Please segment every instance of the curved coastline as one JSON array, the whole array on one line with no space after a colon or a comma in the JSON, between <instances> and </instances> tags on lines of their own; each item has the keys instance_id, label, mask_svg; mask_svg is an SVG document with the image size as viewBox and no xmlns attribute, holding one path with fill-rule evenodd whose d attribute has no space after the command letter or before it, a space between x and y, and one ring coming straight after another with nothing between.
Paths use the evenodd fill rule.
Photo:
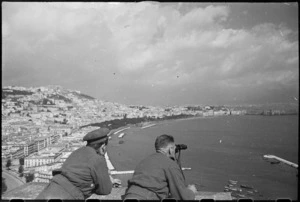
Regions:
<instances>
[{"instance_id":1,"label":"curved coastline","mask_svg":"<svg viewBox=\"0 0 300 202\"><path fill-rule=\"evenodd\" d=\"M141 158L147 155L152 151L154 152L152 143L155 134L171 130L179 141L178 131L184 128L189 127L190 123L179 123L179 121L198 119L209 119L204 122L200 121L199 125L194 121L194 125L189 133L193 135L193 131L200 127L203 132L207 137L202 136L189 136L188 139L182 137L180 141L188 141L189 150L187 150L183 153L187 164L185 166L192 167L192 171L186 171L190 183L201 183L198 187L201 191L223 191L223 189L229 179L237 180L248 185L252 185L260 191L263 196L257 196L259 199L271 197L277 194L271 194L276 189L268 185L274 180L282 180L281 184L276 190L280 196L284 196L283 190L286 190L284 183L288 181L287 187L295 182L292 176L294 171L290 168L276 167L265 163L261 158L260 153L264 154L265 150L260 146L266 143L260 140L259 143L252 142L254 147L248 143L244 150L239 150L245 142L252 141L258 138L270 142L265 133L265 128L271 129L263 125L268 122L273 129L279 127L278 131L281 131L279 125L275 120L283 121L281 117L274 117L268 118L260 116L227 116L219 119L220 115L211 117L191 117L178 119L155 121L150 121L146 123L147 125L156 124L156 126L143 129L139 126L133 126L128 130L123 143L119 143L120 139L116 134L111 140L108 150L109 156L117 171L134 170L137 163ZM276 145L267 149L273 151L278 151L276 144L279 144L276 140L275 135L282 137L281 132L274 131L272 142ZM124 175L117 175L114 177L122 179L122 187L126 182L131 176L129 173ZM249 120L256 129L245 133L239 130L248 128ZM246 166L244 170L232 167L237 163L244 163L252 166ZM201 177L196 181L191 180L191 176ZM295 193L292 189L289 193L293 198ZM200 138L199 145L195 145L195 141ZM287 179L281 179L281 175L286 175ZM194 166L195 158L199 161ZM219 169L219 166L223 167L226 171ZM261 133L261 137L254 135ZM221 160L219 164L213 162ZM290 124L284 127L294 126ZM250 150L253 154L247 154ZM266 184L264 187L258 184ZM294 130L292 129L285 129L288 131ZM265 177L271 179L266 181ZM268 169L272 169L270 174ZM261 171L261 175L256 173ZM224 141L219 142L220 138ZM173 127L177 128L173 131ZM163 124L167 125L160 127Z\"/></svg>"},{"instance_id":2,"label":"curved coastline","mask_svg":"<svg viewBox=\"0 0 300 202\"><path fill-rule=\"evenodd\" d=\"M167 124L176 121L180 121L197 119L214 118L214 117L193 116L191 117L180 118L161 120L149 121L138 124L130 124L115 129L111 132L110 137L114 137L114 139L110 139L110 143L108 146L107 155L109 160L110 168L114 168L112 170L117 172L111 172L114 177L117 178L121 179L122 183L122 186L127 186L127 181L132 178L133 173L131 172L126 172L129 170L134 170L134 169L136 165L134 165L128 166L126 161L127 160L123 158L124 154L124 150L126 150L126 148L123 150L120 149L118 141L119 140L118 135L118 133L122 132L126 132L128 130L129 133L138 133L139 130L145 130L154 127L158 125ZM125 171L124 174L114 174L119 172L120 171ZM142 127L147 127L145 128Z\"/></svg>"},{"instance_id":3,"label":"curved coastline","mask_svg":"<svg viewBox=\"0 0 300 202\"><path fill-rule=\"evenodd\" d=\"M6 180L7 186L8 188L6 192L7 192L24 184L26 183L21 179L13 174L5 170L2 170L2 173L8 177L4 177L7 181ZM7 178L11 178L11 180L9 181L13 181L16 183L11 182L12 183L8 183L9 179L8 181ZM3 178L3 175L2 176Z\"/></svg>"},{"instance_id":4,"label":"curved coastline","mask_svg":"<svg viewBox=\"0 0 300 202\"><path fill-rule=\"evenodd\" d=\"M204 119L211 118L215 118L218 116L190 116L192 117L178 118L162 120L149 121L141 123L139 123L143 125L138 126L136 125L138 124L128 124L126 125L112 130L110 136L115 136L119 133L123 131L135 129L145 129L150 128L154 126L159 125L170 123L176 121L183 121L187 120ZM110 159L110 163L114 169L115 167L113 162L119 162L120 160L120 159L109 158L111 155L109 153L113 152L109 150L113 149L109 146L108 145L108 149L107 153L108 159ZM145 123L148 125L144 125ZM148 126L150 127L147 127Z\"/></svg>"}]
</instances>

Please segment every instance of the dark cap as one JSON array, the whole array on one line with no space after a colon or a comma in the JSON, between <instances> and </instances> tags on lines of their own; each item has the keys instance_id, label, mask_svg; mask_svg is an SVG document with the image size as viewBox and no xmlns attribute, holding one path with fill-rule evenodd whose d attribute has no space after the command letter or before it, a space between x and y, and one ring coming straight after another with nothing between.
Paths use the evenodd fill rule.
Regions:
<instances>
[{"instance_id":1,"label":"dark cap","mask_svg":"<svg viewBox=\"0 0 300 202\"><path fill-rule=\"evenodd\" d=\"M104 142L108 139L108 135L110 131L109 129L105 128L101 128L90 132L83 137L83 141L87 141L89 143L99 143Z\"/></svg>"}]
</instances>

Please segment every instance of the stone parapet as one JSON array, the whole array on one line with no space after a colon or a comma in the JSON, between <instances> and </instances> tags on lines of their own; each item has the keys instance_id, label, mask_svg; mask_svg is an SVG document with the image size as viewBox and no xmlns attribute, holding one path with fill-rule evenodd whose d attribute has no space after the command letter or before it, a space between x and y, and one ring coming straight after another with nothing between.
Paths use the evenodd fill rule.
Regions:
<instances>
[{"instance_id":1,"label":"stone parapet","mask_svg":"<svg viewBox=\"0 0 300 202\"><path fill-rule=\"evenodd\" d=\"M31 182L23 185L12 190L2 195L2 199L6 200L15 199L35 199L38 195L45 187L48 183ZM223 200L232 200L232 198L230 192L199 192L196 196L196 200L206 199ZM122 187L120 188L113 188L112 192L108 195L98 195L94 194L90 197L87 199L117 200L121 200L121 196L125 194L126 187Z\"/></svg>"}]
</instances>

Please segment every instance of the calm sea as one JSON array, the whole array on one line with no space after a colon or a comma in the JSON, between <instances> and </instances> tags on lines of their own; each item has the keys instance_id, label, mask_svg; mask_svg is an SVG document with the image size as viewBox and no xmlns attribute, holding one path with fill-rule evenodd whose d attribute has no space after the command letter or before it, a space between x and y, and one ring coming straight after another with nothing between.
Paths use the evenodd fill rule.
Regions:
<instances>
[{"instance_id":1,"label":"calm sea","mask_svg":"<svg viewBox=\"0 0 300 202\"><path fill-rule=\"evenodd\" d=\"M284 198L297 199L298 181L298 169L282 164L271 164L261 157L266 154L272 154L292 162L298 164L298 116L224 116L222 117L202 118L179 120L167 121L159 123L155 126L146 129L134 128L125 131L126 135L123 138L124 144L116 135L112 138L108 149L109 155L113 164L117 170L133 170L139 161L154 152L154 141L157 136L163 134L169 134L175 136L175 142L185 144L189 147L181 153L182 166L192 168L188 171L184 171L187 183L192 183L197 185L198 190L220 192L224 191L224 186L228 185L228 180L233 180L238 181L237 186L241 184L253 187L257 192L252 194L243 190L241 194L254 199L271 199Z\"/></svg>"}]
</instances>

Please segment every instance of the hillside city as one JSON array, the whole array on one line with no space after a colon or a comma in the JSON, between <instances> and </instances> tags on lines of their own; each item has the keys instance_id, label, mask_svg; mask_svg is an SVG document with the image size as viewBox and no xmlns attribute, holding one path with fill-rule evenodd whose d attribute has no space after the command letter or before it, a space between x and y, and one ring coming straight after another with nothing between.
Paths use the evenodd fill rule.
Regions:
<instances>
[{"instance_id":1,"label":"hillside city","mask_svg":"<svg viewBox=\"0 0 300 202\"><path fill-rule=\"evenodd\" d=\"M204 117L234 115L273 115L298 114L298 110L270 109L263 110L251 107L245 108L241 107L217 106L176 106L168 107L127 105L99 100L84 94L79 91L65 89L60 86L34 87L24 88L26 87L8 86L2 88L2 153L2 170L7 169L27 182L49 182L52 177L52 171L61 167L63 163L73 151L86 144L81 140L88 132L97 128L89 125L96 123L102 123L116 120L133 119L143 121L135 124L146 124L150 121L178 118L195 117ZM8 162L13 160L23 162L18 166L13 166ZM109 129L118 129L112 127Z\"/></svg>"}]
</instances>

